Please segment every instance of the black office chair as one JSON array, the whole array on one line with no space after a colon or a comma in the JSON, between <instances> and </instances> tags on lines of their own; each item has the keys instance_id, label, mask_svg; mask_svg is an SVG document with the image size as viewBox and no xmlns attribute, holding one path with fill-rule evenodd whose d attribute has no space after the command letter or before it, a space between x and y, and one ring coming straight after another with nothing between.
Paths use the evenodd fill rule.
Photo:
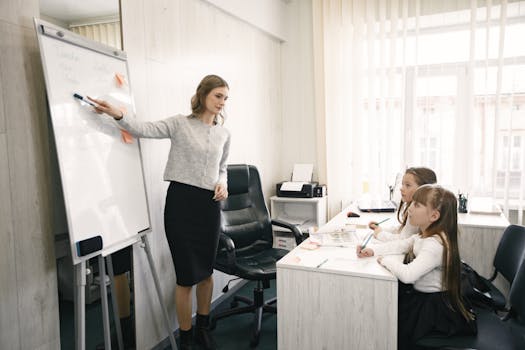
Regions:
<instances>
[{"instance_id":1,"label":"black office chair","mask_svg":"<svg viewBox=\"0 0 525 350\"><path fill-rule=\"evenodd\" d=\"M293 225L275 219L271 220L264 200L258 171L253 165L228 165L228 187L229 197L221 203L221 210L222 218L220 239L216 262L214 268L227 274L234 275L247 280L258 281L253 293L253 300L240 296L235 296L231 309L212 315L211 327L214 328L217 320L234 315L254 312L254 329L250 344L253 348L258 345L261 327L262 312L276 313L276 298L264 301L264 289L269 288L271 280L276 279L276 262L289 252L286 250L273 248L272 224L289 229L293 234L297 244L301 243L303 239L301 232ZM237 307L237 301L246 302L247 306Z\"/></svg>"},{"instance_id":2,"label":"black office chair","mask_svg":"<svg viewBox=\"0 0 525 350\"><path fill-rule=\"evenodd\" d=\"M525 350L525 264L522 262L516 274L510 290L509 300L510 304L510 310L505 317L501 318L491 310L480 308L476 308L478 332L476 336L458 336L450 337L428 336L419 340L417 344L425 348L436 349L464 349L491 350L495 349L516 350Z\"/></svg>"},{"instance_id":3,"label":"black office chair","mask_svg":"<svg viewBox=\"0 0 525 350\"><path fill-rule=\"evenodd\" d=\"M505 310L506 302L505 296L503 294L493 283L499 272L512 286L515 276L525 256L525 227L516 225L511 225L506 228L498 245L494 259L493 265L495 269L493 274L489 279L483 278L485 284L489 290L489 292L494 302L494 306L496 310Z\"/></svg>"}]
</instances>

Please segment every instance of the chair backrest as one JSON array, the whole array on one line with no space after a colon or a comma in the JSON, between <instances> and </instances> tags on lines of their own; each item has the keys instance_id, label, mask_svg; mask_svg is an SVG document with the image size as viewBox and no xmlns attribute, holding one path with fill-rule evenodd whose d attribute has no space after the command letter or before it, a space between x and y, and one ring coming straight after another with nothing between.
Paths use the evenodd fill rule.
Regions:
<instances>
[{"instance_id":1,"label":"chair backrest","mask_svg":"<svg viewBox=\"0 0 525 350\"><path fill-rule=\"evenodd\" d=\"M236 250L243 249L249 249L252 245L271 247L273 242L272 229L270 217L263 196L259 174L255 166L242 164L237 164L233 165L228 165L227 171L228 175L228 189L229 195L227 199L221 202L221 214L222 216L221 227L222 232L231 238L234 242Z\"/></svg>"},{"instance_id":2,"label":"chair backrest","mask_svg":"<svg viewBox=\"0 0 525 350\"><path fill-rule=\"evenodd\" d=\"M509 297L511 308L518 317L519 322L525 325L525 263L522 263L519 267L515 277L514 281L511 286Z\"/></svg>"},{"instance_id":3,"label":"chair backrest","mask_svg":"<svg viewBox=\"0 0 525 350\"><path fill-rule=\"evenodd\" d=\"M525 227L516 225L510 225L505 230L499 243L494 260L494 266L496 270L503 275L508 282L512 284L519 267L525 256Z\"/></svg>"}]
</instances>

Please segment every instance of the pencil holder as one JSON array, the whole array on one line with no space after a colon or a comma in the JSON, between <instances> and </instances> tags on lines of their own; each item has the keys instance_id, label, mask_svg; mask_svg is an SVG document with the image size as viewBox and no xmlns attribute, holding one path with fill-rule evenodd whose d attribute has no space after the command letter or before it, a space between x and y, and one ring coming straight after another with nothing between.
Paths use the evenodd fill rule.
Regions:
<instances>
[{"instance_id":1,"label":"pencil holder","mask_svg":"<svg viewBox=\"0 0 525 350\"><path fill-rule=\"evenodd\" d=\"M458 212L461 213L467 213L468 211L467 206L468 198L465 194L461 194L461 192L458 196Z\"/></svg>"}]
</instances>

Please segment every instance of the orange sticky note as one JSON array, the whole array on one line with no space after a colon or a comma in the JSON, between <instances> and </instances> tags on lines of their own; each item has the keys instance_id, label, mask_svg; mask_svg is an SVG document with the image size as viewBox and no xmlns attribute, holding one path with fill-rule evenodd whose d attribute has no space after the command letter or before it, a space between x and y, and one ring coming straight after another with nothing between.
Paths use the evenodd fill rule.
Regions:
<instances>
[{"instance_id":1,"label":"orange sticky note","mask_svg":"<svg viewBox=\"0 0 525 350\"><path fill-rule=\"evenodd\" d=\"M124 143L129 144L133 143L133 137L128 131L121 129L120 129L122 140Z\"/></svg>"},{"instance_id":2,"label":"orange sticky note","mask_svg":"<svg viewBox=\"0 0 525 350\"><path fill-rule=\"evenodd\" d=\"M115 79L118 86L121 87L126 84L125 78L122 74L118 73L115 74Z\"/></svg>"}]
</instances>

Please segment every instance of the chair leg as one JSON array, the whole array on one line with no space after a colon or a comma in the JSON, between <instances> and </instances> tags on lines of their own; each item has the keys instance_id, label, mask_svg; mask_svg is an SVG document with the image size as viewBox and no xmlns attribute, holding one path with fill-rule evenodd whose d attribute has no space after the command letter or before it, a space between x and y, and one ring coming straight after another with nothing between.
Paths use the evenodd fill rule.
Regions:
<instances>
[{"instance_id":1,"label":"chair leg","mask_svg":"<svg viewBox=\"0 0 525 350\"><path fill-rule=\"evenodd\" d=\"M239 301L244 303L248 305L252 305L253 303L254 302L250 299L246 297L242 296L237 296L238 295L234 296L234 298L235 301Z\"/></svg>"},{"instance_id":2,"label":"chair leg","mask_svg":"<svg viewBox=\"0 0 525 350\"><path fill-rule=\"evenodd\" d=\"M256 309L254 313L254 329L253 333L252 338L250 341L250 345L251 347L255 347L258 345L260 337L260 333L262 324L262 320L263 308L262 306Z\"/></svg>"},{"instance_id":3,"label":"chair leg","mask_svg":"<svg viewBox=\"0 0 525 350\"><path fill-rule=\"evenodd\" d=\"M248 305L248 306L237 308L232 309L222 312L218 315L214 316L213 319L214 322L223 318L228 317L232 315L236 315L240 314L249 313L253 312L254 308L254 306L252 305Z\"/></svg>"},{"instance_id":4,"label":"chair leg","mask_svg":"<svg viewBox=\"0 0 525 350\"><path fill-rule=\"evenodd\" d=\"M253 291L253 301L243 296L235 296L233 304L239 301L247 304L247 306L241 307L236 307L219 313L211 318L210 324L210 328L214 329L218 320L234 315L254 312L254 318L253 333L250 342L250 347L255 347L259 344L262 322L262 317L264 312L275 314L277 313L277 309L276 305L277 298L271 298L265 302L264 297L264 289L261 282L259 281Z\"/></svg>"},{"instance_id":5,"label":"chair leg","mask_svg":"<svg viewBox=\"0 0 525 350\"><path fill-rule=\"evenodd\" d=\"M268 299L266 302L266 304L271 305L276 303L277 302L277 298L276 297L274 298Z\"/></svg>"}]
</instances>

